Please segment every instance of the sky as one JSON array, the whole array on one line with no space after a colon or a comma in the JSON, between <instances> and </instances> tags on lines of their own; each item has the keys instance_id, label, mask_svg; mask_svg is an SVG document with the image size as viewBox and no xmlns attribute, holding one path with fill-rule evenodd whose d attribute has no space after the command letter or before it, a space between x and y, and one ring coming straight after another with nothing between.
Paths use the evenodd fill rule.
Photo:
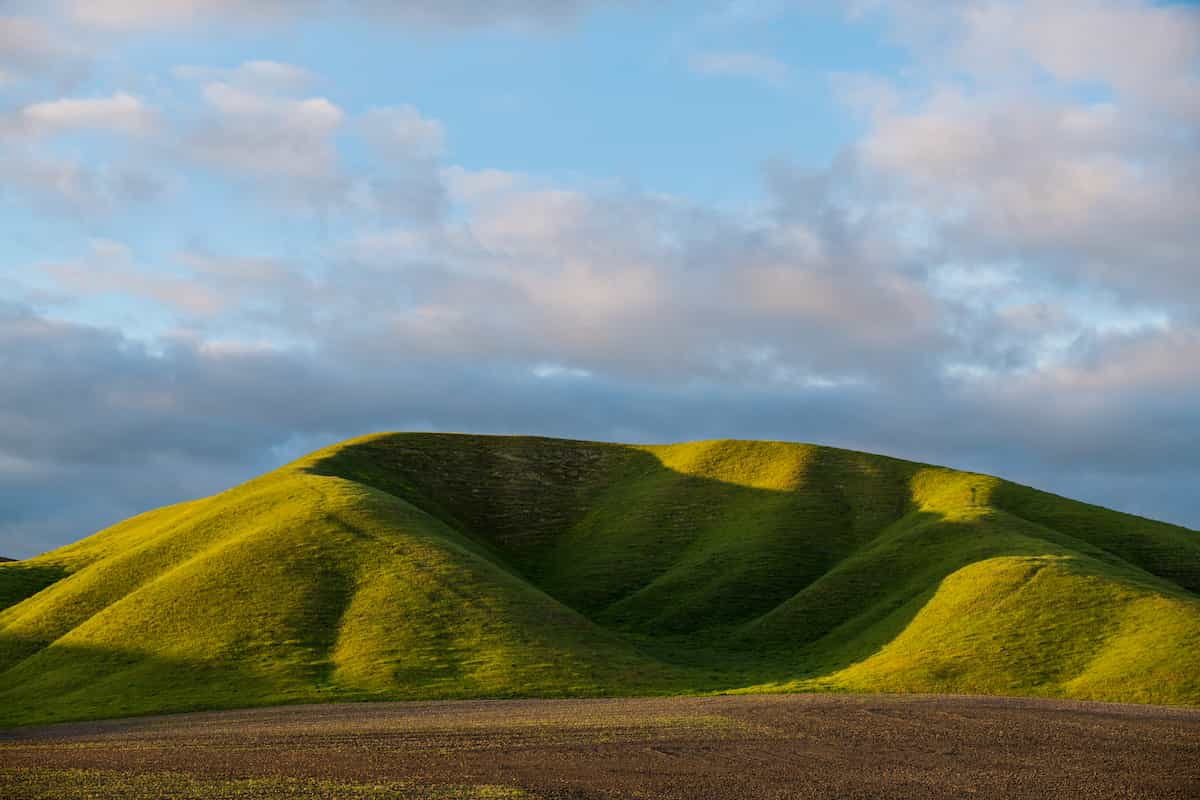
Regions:
<instances>
[{"instance_id":1,"label":"sky","mask_svg":"<svg viewBox=\"0 0 1200 800\"><path fill-rule=\"evenodd\" d=\"M985 472L1103 505L1200 529L1200 4L1143 0L691 0L344 0L0 0L0 555L28 558L150 508L213 493L341 438L387 430L471 431L640 442L759 437L829 444Z\"/></svg>"}]
</instances>

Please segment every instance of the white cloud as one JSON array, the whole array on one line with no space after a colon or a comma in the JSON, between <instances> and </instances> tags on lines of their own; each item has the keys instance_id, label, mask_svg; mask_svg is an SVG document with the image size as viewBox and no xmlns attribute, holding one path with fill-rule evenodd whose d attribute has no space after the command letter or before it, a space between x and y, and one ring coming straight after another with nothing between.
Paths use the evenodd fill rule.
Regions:
<instances>
[{"instance_id":1,"label":"white cloud","mask_svg":"<svg viewBox=\"0 0 1200 800\"><path fill-rule=\"evenodd\" d=\"M1194 84L1200 58L1200 16L1191 3L1161 3L1144 0L967 0L958 3L945 0L859 0L850 7L854 16L881 11L890 21L897 34L926 68L944 75L947 68L963 71L985 84L1033 84L1041 71L1062 82L1107 84L1124 102L1153 106L1158 113L1182 113L1195 119L1200 110L1200 97Z\"/></svg>"},{"instance_id":2,"label":"white cloud","mask_svg":"<svg viewBox=\"0 0 1200 800\"><path fill-rule=\"evenodd\" d=\"M181 80L195 81L203 84L214 83L230 84L247 90L268 93L290 93L303 91L315 83L317 78L311 71L297 65L267 60L246 61L234 68L220 68L189 65L180 65L172 69L172 75Z\"/></svg>"},{"instance_id":3,"label":"white cloud","mask_svg":"<svg viewBox=\"0 0 1200 800\"><path fill-rule=\"evenodd\" d=\"M360 128L365 139L385 158L415 159L432 158L442 155L445 148L445 131L440 122L422 116L416 108L407 106L379 107L368 110L360 120Z\"/></svg>"},{"instance_id":4,"label":"white cloud","mask_svg":"<svg viewBox=\"0 0 1200 800\"><path fill-rule=\"evenodd\" d=\"M193 157L242 176L270 176L299 179L336 179L338 157L333 137L346 117L339 107L324 97L293 99L251 92L226 83L207 84L203 89L203 98L213 114L189 133L185 141L186 152Z\"/></svg>"},{"instance_id":5,"label":"white cloud","mask_svg":"<svg viewBox=\"0 0 1200 800\"><path fill-rule=\"evenodd\" d=\"M37 103L27 106L21 110L20 117L25 126L37 133L52 133L80 130L103 130L134 135L146 135L154 126L154 113L140 98L126 93L117 93L110 97L94 98L68 98Z\"/></svg>"},{"instance_id":6,"label":"white cloud","mask_svg":"<svg viewBox=\"0 0 1200 800\"><path fill-rule=\"evenodd\" d=\"M213 83L204 88L204 97L209 104L225 117L261 122L280 117L282 122L308 129L327 131L340 125L344 117L342 111L327 99L322 97L315 97L303 100L283 99L246 91L224 83Z\"/></svg>"},{"instance_id":7,"label":"white cloud","mask_svg":"<svg viewBox=\"0 0 1200 800\"><path fill-rule=\"evenodd\" d=\"M1157 6L1118 0L1055 0L1005 3L979 0L933 14L935 3L888 3L909 40L923 42L924 89L894 89L892 101L872 104L871 129L855 149L864 166L898 186L896 204L910 209L917 225L936 232L940 244L961 260L1017 259L1044 276L1172 306L1188 305L1200 285L1193 254L1200 250L1200 231L1193 222L1200 214L1200 153L1187 132L1200 122L1200 17L1194 8ZM1091 98L1078 92L1080 85L1090 87Z\"/></svg>"},{"instance_id":8,"label":"white cloud","mask_svg":"<svg viewBox=\"0 0 1200 800\"><path fill-rule=\"evenodd\" d=\"M977 2L964 4L960 15L966 28L958 49L959 59L968 64L987 59L974 67L985 71L999 62L1029 60L1062 81L1099 81L1110 85L1124 101L1150 104L1167 113L1183 112L1198 120L1200 113L1200 86L1197 82L1197 71L1200 67L1200 14L1186 6L1157 5L1131 0L1030 0L1021 3Z\"/></svg>"},{"instance_id":9,"label":"white cloud","mask_svg":"<svg viewBox=\"0 0 1200 800\"><path fill-rule=\"evenodd\" d=\"M286 4L277 0L267 0L261 3L244 4L231 0L69 0L67 4L71 14L76 21L85 25L111 29L139 29L188 24L203 21L212 15L239 12L247 17L258 18L282 12Z\"/></svg>"},{"instance_id":10,"label":"white cloud","mask_svg":"<svg viewBox=\"0 0 1200 800\"><path fill-rule=\"evenodd\" d=\"M220 75L229 79L204 83L200 88L200 110L180 121L181 135L164 141L164 149L175 153L180 159L214 170L236 181L246 183L272 201L272 206L320 214L353 214L365 223L383 217L395 221L415 219L427 224L439 218L446 204L446 188L442 180L440 159L445 149L445 132L440 122L423 116L412 106L377 107L351 118L329 97L297 95L284 91L304 74L297 68L273 62L248 62L233 70L211 70L193 67L175 69L176 77L194 81ZM356 141L367 145L368 161L343 156L343 146Z\"/></svg>"}]
</instances>

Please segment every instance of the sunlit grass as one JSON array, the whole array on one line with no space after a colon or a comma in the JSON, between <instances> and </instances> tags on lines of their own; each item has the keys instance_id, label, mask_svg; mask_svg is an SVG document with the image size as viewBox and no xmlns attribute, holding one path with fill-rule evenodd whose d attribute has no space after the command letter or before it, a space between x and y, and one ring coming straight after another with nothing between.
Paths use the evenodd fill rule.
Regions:
<instances>
[{"instance_id":1,"label":"sunlit grass","mask_svg":"<svg viewBox=\"0 0 1200 800\"><path fill-rule=\"evenodd\" d=\"M1200 534L1078 503L991 478L853 452L788 443L715 441L665 446L626 446L527 438L402 434L367 437L328 449L217 496L151 512L34 560L0 565L0 724L329 700L688 693L826 689L1020 694L1200 704Z\"/></svg>"}]
</instances>

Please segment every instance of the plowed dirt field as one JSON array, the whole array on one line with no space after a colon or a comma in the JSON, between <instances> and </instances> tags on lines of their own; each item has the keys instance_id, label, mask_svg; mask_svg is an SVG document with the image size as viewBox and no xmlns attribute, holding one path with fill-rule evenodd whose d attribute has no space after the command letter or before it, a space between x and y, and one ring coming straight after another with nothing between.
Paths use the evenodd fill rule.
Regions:
<instances>
[{"instance_id":1,"label":"plowed dirt field","mask_svg":"<svg viewBox=\"0 0 1200 800\"><path fill-rule=\"evenodd\" d=\"M0 731L0 797L7 798L423 798L807 798L1174 798L1190 800L1200 797L1200 710L1019 699L925 696L778 696L641 699L475 701L322 705L180 715Z\"/></svg>"}]
</instances>

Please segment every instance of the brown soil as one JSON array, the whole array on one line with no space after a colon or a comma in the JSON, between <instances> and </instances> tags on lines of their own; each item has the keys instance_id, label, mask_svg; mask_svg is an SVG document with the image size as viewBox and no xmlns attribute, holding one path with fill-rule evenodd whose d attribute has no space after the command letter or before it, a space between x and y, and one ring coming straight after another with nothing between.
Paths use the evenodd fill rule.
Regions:
<instances>
[{"instance_id":1,"label":"brown soil","mask_svg":"<svg viewBox=\"0 0 1200 800\"><path fill-rule=\"evenodd\" d=\"M138 773L185 772L200 776L318 778L342 781L401 780L432 786L489 784L524 788L544 798L963 798L1200 798L1200 710L1020 699L925 696L880 697L803 695L649 699L487 701L328 705L196 714L0 731L0 763L6 768L96 769Z\"/></svg>"}]
</instances>

